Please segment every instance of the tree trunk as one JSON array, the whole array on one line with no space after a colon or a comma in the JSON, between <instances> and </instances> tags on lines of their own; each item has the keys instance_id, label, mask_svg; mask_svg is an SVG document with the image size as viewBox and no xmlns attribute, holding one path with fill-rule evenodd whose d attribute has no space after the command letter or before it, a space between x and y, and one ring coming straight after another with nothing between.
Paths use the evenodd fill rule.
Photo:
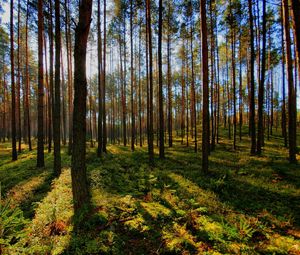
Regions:
<instances>
[{"instance_id":1,"label":"tree trunk","mask_svg":"<svg viewBox=\"0 0 300 255\"><path fill-rule=\"evenodd\" d=\"M159 0L159 11L158 32L158 62L159 82L159 156L161 160L165 157L164 152L164 123L163 102L163 90L162 69L162 11L163 7L162 4L162 0Z\"/></svg>"},{"instance_id":2,"label":"tree trunk","mask_svg":"<svg viewBox=\"0 0 300 255\"><path fill-rule=\"evenodd\" d=\"M38 0L38 131L37 138L38 136L37 155L37 167L44 167L44 129L44 122L43 124L44 119L44 115L43 111L44 107L44 89L43 62L43 2L42 0Z\"/></svg>"},{"instance_id":3,"label":"tree trunk","mask_svg":"<svg viewBox=\"0 0 300 255\"><path fill-rule=\"evenodd\" d=\"M107 151L106 147L107 141L107 137L106 118L106 76L106 0L104 0L104 31L103 54L103 64L102 69L103 73L102 77L103 81L103 91L102 96L103 118L103 142L102 140L103 152L106 153Z\"/></svg>"},{"instance_id":4,"label":"tree trunk","mask_svg":"<svg viewBox=\"0 0 300 255\"><path fill-rule=\"evenodd\" d=\"M15 87L15 83L14 62L14 32L13 9L14 7L13 0L11 0L10 13L10 34L11 54L11 122L12 142L12 160L17 160L17 156L16 141L16 113L15 115L16 107L16 102Z\"/></svg>"},{"instance_id":5,"label":"tree trunk","mask_svg":"<svg viewBox=\"0 0 300 255\"><path fill-rule=\"evenodd\" d=\"M133 5L132 0L130 0L130 41L131 55L130 59L131 65L130 69L131 77L131 149L133 152L135 148L134 144L135 140L135 120L134 101L134 83L133 56L133 14L134 16L133 9Z\"/></svg>"},{"instance_id":6,"label":"tree trunk","mask_svg":"<svg viewBox=\"0 0 300 255\"><path fill-rule=\"evenodd\" d=\"M29 105L30 105L29 101L30 87L29 66L29 62L28 43L28 23L29 9L28 4L29 6L29 0L27 0L26 20L26 37L25 41L26 61L25 67L26 79L25 98L25 107L27 131L28 143L29 151L33 150L32 149L31 138L31 131L30 114L30 110Z\"/></svg>"},{"instance_id":7,"label":"tree trunk","mask_svg":"<svg viewBox=\"0 0 300 255\"><path fill-rule=\"evenodd\" d=\"M147 22L148 42L149 62L149 128L148 132L149 137L148 144L149 158L150 164L154 164L154 151L153 142L154 138L153 131L153 70L152 49L152 40L151 17L150 0L146 0L146 12Z\"/></svg>"},{"instance_id":8,"label":"tree trunk","mask_svg":"<svg viewBox=\"0 0 300 255\"><path fill-rule=\"evenodd\" d=\"M264 98L264 91L265 75L266 55L266 7L266 3L267 2L263 1L263 22L262 41L262 45L263 43L262 49L262 53L261 74L261 78L259 84L258 105L258 123L257 142L257 155L261 155L263 143L264 135L263 118Z\"/></svg>"},{"instance_id":9,"label":"tree trunk","mask_svg":"<svg viewBox=\"0 0 300 255\"><path fill-rule=\"evenodd\" d=\"M249 14L250 20L249 18L250 24L250 50L251 48L250 57L250 84L251 82L250 89L250 94L251 92L250 101L250 112L249 116L250 118L249 122L251 133L251 154L254 155L256 151L256 137L255 116L255 92L254 71L254 60L255 56L254 45L254 38L253 23L252 4L252 0L248 0Z\"/></svg>"},{"instance_id":10,"label":"tree trunk","mask_svg":"<svg viewBox=\"0 0 300 255\"><path fill-rule=\"evenodd\" d=\"M18 0L18 22L17 37L18 47L17 52L18 58L17 67L18 71L17 82L17 110L16 108L18 128L17 134L18 136L18 152L21 153L21 142L22 138L21 125L21 109L20 105L21 99L21 79L20 60L20 50L21 46L20 41L20 11L21 13L20 6L20 0Z\"/></svg>"},{"instance_id":11,"label":"tree trunk","mask_svg":"<svg viewBox=\"0 0 300 255\"><path fill-rule=\"evenodd\" d=\"M294 32L295 38L296 51L296 55L298 66L298 74L300 80L300 1L298 0L291 0L292 13L293 25Z\"/></svg>"},{"instance_id":12,"label":"tree trunk","mask_svg":"<svg viewBox=\"0 0 300 255\"><path fill-rule=\"evenodd\" d=\"M200 0L200 7L201 29L202 52L202 71L203 93L203 105L202 128L202 171L208 172L208 165L209 145L209 110L208 112L209 106L209 100L208 77L208 54L207 35L206 12L206 0Z\"/></svg>"},{"instance_id":13,"label":"tree trunk","mask_svg":"<svg viewBox=\"0 0 300 255\"><path fill-rule=\"evenodd\" d=\"M92 0L82 0L79 9L79 21L75 30L75 39L74 58L75 62L74 83L74 97L73 120L73 136L72 159L72 166L71 170L73 198L74 204L75 214L79 213L81 208L89 202L89 195L86 171L86 103L87 91L86 68L86 55L87 41L90 28L92 8Z\"/></svg>"},{"instance_id":14,"label":"tree trunk","mask_svg":"<svg viewBox=\"0 0 300 255\"><path fill-rule=\"evenodd\" d=\"M103 150L103 119L102 114L103 116L102 110L103 112L102 101L103 92L102 75L102 45L101 24L101 18L100 14L101 10L100 5L100 0L98 0L97 3L98 7L97 14L97 24L98 42L97 46L98 54L98 112L99 110L98 117L98 140L97 155L99 158L102 154Z\"/></svg>"},{"instance_id":15,"label":"tree trunk","mask_svg":"<svg viewBox=\"0 0 300 255\"><path fill-rule=\"evenodd\" d=\"M60 64L61 46L61 42L60 19L60 2L59 0L55 0L55 95L54 102L53 123L54 121L53 127L54 155L54 172L56 176L59 176L61 172L61 165L60 144L60 113L61 109L60 104Z\"/></svg>"},{"instance_id":16,"label":"tree trunk","mask_svg":"<svg viewBox=\"0 0 300 255\"><path fill-rule=\"evenodd\" d=\"M283 8L283 20L285 36L286 59L286 63L288 86L288 127L289 149L289 161L292 163L296 162L296 138L297 140L296 133L296 100L295 89L293 79L293 69L291 53L291 49L290 44L291 46L290 32L289 19L288 0L282 0Z\"/></svg>"}]
</instances>

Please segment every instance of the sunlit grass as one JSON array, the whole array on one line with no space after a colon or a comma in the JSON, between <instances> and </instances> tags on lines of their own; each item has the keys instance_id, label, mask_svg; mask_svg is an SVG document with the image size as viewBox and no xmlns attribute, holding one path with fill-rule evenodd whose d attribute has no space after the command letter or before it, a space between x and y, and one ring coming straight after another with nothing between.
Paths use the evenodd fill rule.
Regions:
<instances>
[{"instance_id":1,"label":"sunlit grass","mask_svg":"<svg viewBox=\"0 0 300 255\"><path fill-rule=\"evenodd\" d=\"M210 154L210 172L205 176L201 171L201 152L194 154L192 140L189 147L181 143L181 139L176 138L172 148L166 147L166 159L159 161L156 155L154 167L149 167L146 143L141 149L138 145L133 153L129 146L108 145L108 154L99 159L96 155L96 148L87 147L87 166L91 189L93 209L81 232L76 235L73 231L73 214L70 169L70 158L63 149L63 163L65 167L60 177L54 180L46 190L43 183L49 183L52 169L52 154L46 153L46 168L41 170L35 168L35 152L24 151L17 162L10 162L10 146L5 144L5 155L1 158L0 175L6 197L14 201L22 209L31 208L33 215L29 216L30 222L26 229L27 236L20 239L11 248L11 254L18 252L22 254L127 254L131 253L136 254L300 254L300 176L299 165L290 165L287 160L288 150L282 146L282 139L272 135L270 142L266 140L262 156L249 156L249 139L245 137L239 142L237 151L233 151L232 142L225 138L227 133L222 130L222 137L214 152ZM28 206L25 201L35 202Z\"/></svg>"}]
</instances>

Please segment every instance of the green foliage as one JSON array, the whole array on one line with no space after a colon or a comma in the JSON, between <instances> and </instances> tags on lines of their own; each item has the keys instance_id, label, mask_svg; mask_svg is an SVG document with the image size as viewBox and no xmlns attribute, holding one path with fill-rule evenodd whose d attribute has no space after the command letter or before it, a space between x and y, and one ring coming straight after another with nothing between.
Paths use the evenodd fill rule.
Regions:
<instances>
[{"instance_id":1,"label":"green foliage","mask_svg":"<svg viewBox=\"0 0 300 255\"><path fill-rule=\"evenodd\" d=\"M5 252L5 250L9 250L9 247L15 244L20 238L24 237L25 233L23 230L26 225L29 222L23 217L23 213L19 208L13 207L10 201L6 201L4 202L0 200L0 251L2 248Z\"/></svg>"},{"instance_id":2,"label":"green foliage","mask_svg":"<svg viewBox=\"0 0 300 255\"><path fill-rule=\"evenodd\" d=\"M138 148L132 153L127 147L108 146L109 153L99 160L93 150L87 152L87 163L91 190L92 206L81 216L73 217L71 181L69 168L64 169L60 177L54 180L47 194L43 182L49 181L47 175L36 174L27 176L23 173L30 164L26 159L30 154L23 153L24 160L8 164L0 166L0 175L6 177L4 185L10 197L18 197L18 206L23 207L32 196L36 198L33 206L34 216L24 230L26 234L21 236L11 248L11 254L128 254L132 252L136 254L290 254L297 254L300 250L299 232L300 217L298 208L300 191L299 186L300 175L297 166L288 165L286 158L289 152L279 144L277 135L270 141L265 141L264 155L260 157L249 157L249 140L244 138L236 152L231 150L231 142L223 138L210 157L210 172L207 176L201 173L201 157L190 149L180 145L180 141L175 141L176 147L166 149L166 159L162 161L156 160L154 168L149 167L146 147ZM22 175L22 181L11 175L12 164L16 167L15 176ZM83 221L82 228L75 232L74 228L79 221ZM69 165L71 160L63 154L64 164ZM7 180L16 180L12 187L8 186ZM28 196L20 194L15 190L24 190Z\"/></svg>"}]
</instances>

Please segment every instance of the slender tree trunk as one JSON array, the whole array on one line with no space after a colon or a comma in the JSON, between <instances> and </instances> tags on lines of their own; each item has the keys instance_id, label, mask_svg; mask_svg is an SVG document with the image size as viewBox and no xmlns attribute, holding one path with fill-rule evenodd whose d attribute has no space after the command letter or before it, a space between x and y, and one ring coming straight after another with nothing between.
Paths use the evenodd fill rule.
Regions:
<instances>
[{"instance_id":1,"label":"slender tree trunk","mask_svg":"<svg viewBox=\"0 0 300 255\"><path fill-rule=\"evenodd\" d=\"M43 111L44 107L44 89L43 60L43 2L42 0L38 0L38 71L39 69L38 76L38 132L37 161L37 167L44 167L44 129L44 122L43 124L44 119L44 115Z\"/></svg>"},{"instance_id":2,"label":"slender tree trunk","mask_svg":"<svg viewBox=\"0 0 300 255\"><path fill-rule=\"evenodd\" d=\"M208 112L209 105L209 101L208 78L208 54L207 35L206 12L206 0L200 0L200 7L201 29L202 51L202 70L203 92L203 102L202 131L202 169L204 172L208 172L208 165L209 145L209 110Z\"/></svg>"},{"instance_id":3,"label":"slender tree trunk","mask_svg":"<svg viewBox=\"0 0 300 255\"><path fill-rule=\"evenodd\" d=\"M106 118L106 76L106 0L104 0L104 31L103 54L103 67L102 65L103 73L103 93L102 98L103 116L103 140L102 144L103 148L103 152L106 153L107 151L106 147L107 141L107 137Z\"/></svg>"},{"instance_id":4,"label":"slender tree trunk","mask_svg":"<svg viewBox=\"0 0 300 255\"><path fill-rule=\"evenodd\" d=\"M264 91L265 75L266 55L266 7L266 3L267 2L263 1L263 21L262 42L263 46L262 49L262 56L261 73L261 77L259 85L258 104L258 123L257 144L257 154L261 156L263 143L264 135L263 119L264 97Z\"/></svg>"},{"instance_id":5,"label":"slender tree trunk","mask_svg":"<svg viewBox=\"0 0 300 255\"><path fill-rule=\"evenodd\" d=\"M153 129L153 69L152 48L152 36L151 21L151 17L150 0L146 0L146 11L147 21L148 41L149 61L149 131L148 129L149 134L148 147L150 164L154 164L154 151L153 142L154 138Z\"/></svg>"},{"instance_id":6,"label":"slender tree trunk","mask_svg":"<svg viewBox=\"0 0 300 255\"><path fill-rule=\"evenodd\" d=\"M17 51L18 59L17 66L18 64L17 70L18 68L17 87L17 109L16 114L17 112L18 133L17 131L18 137L18 152L21 153L22 131L21 133L21 109L20 105L21 99L21 79L20 60L20 50L21 46L20 41L20 11L21 13L20 6L20 0L18 0L18 26L17 35L18 47Z\"/></svg>"},{"instance_id":7,"label":"slender tree trunk","mask_svg":"<svg viewBox=\"0 0 300 255\"><path fill-rule=\"evenodd\" d=\"M30 93L30 86L29 67L29 62L28 43L28 23L29 9L28 11L29 0L27 0L26 19L26 32L25 46L26 62L25 66L26 80L25 99L25 103L26 121L27 129L28 143L29 151L33 150L32 149L31 138L31 132L30 113L30 106L29 108L30 103L29 99Z\"/></svg>"},{"instance_id":8,"label":"slender tree trunk","mask_svg":"<svg viewBox=\"0 0 300 255\"><path fill-rule=\"evenodd\" d=\"M171 37L170 18L170 14L171 16L170 9L170 1L168 1L168 26L167 45L167 79L168 99L168 132L169 138L168 136L169 147L172 147L173 145L172 130L173 130L172 119L173 121L172 110L172 100L173 102L172 95L172 80L171 75L172 77L171 70Z\"/></svg>"},{"instance_id":9,"label":"slender tree trunk","mask_svg":"<svg viewBox=\"0 0 300 255\"><path fill-rule=\"evenodd\" d=\"M288 0L282 0L283 8L283 20L285 36L286 59L286 63L288 86L288 127L289 149L289 161L292 163L296 162L296 138L297 140L296 133L296 100L295 89L293 79L293 70L291 52L290 44L291 46L290 32L289 19Z\"/></svg>"},{"instance_id":10,"label":"slender tree trunk","mask_svg":"<svg viewBox=\"0 0 300 255\"><path fill-rule=\"evenodd\" d=\"M250 24L250 50L251 48L250 57L250 84L251 82L250 89L250 94L251 92L250 101L250 118L249 122L251 133L251 154L254 155L256 151L256 137L255 116L255 93L254 72L254 60L255 56L254 45L254 38L253 23L252 4L252 0L248 0L249 14L250 20L249 18Z\"/></svg>"},{"instance_id":11,"label":"slender tree trunk","mask_svg":"<svg viewBox=\"0 0 300 255\"><path fill-rule=\"evenodd\" d=\"M165 157L164 152L164 123L163 102L163 90L162 69L162 11L163 7L162 4L162 0L159 0L159 11L158 32L158 62L159 82L159 156L161 160Z\"/></svg>"},{"instance_id":12,"label":"slender tree trunk","mask_svg":"<svg viewBox=\"0 0 300 255\"><path fill-rule=\"evenodd\" d=\"M182 58L182 62L181 83L181 96L182 94L181 101L181 144L183 144L183 142L185 134L185 89L186 91L185 84L185 57L183 54ZM184 52L184 45L182 45L182 48Z\"/></svg>"},{"instance_id":13,"label":"slender tree trunk","mask_svg":"<svg viewBox=\"0 0 300 255\"><path fill-rule=\"evenodd\" d=\"M232 74L233 92L233 147L235 151L236 149L236 137L237 131L236 133L237 126L236 107L236 74L235 55L235 29L231 29L231 35L232 43L231 41L232 51Z\"/></svg>"},{"instance_id":14,"label":"slender tree trunk","mask_svg":"<svg viewBox=\"0 0 300 255\"><path fill-rule=\"evenodd\" d=\"M60 14L60 2L59 0L55 0L55 93L54 102L53 123L54 121L53 127L54 155L54 172L56 176L59 176L61 172L61 166L60 143L60 110L61 112L60 105L60 66L61 47Z\"/></svg>"},{"instance_id":15,"label":"slender tree trunk","mask_svg":"<svg viewBox=\"0 0 300 255\"><path fill-rule=\"evenodd\" d=\"M242 46L241 39L240 37L240 41L239 58L239 65L240 63L239 70L239 136L240 142L242 139L242 134L243 116L243 94L242 87L243 89L242 82Z\"/></svg>"},{"instance_id":16,"label":"slender tree trunk","mask_svg":"<svg viewBox=\"0 0 300 255\"><path fill-rule=\"evenodd\" d=\"M288 146L287 141L287 134L286 111L286 94L285 81L286 77L285 72L285 49L284 32L283 13L283 4L281 7L281 8L282 28L281 26L282 32L282 56L282 120L282 135L284 139L284 146L286 147Z\"/></svg>"},{"instance_id":17,"label":"slender tree trunk","mask_svg":"<svg viewBox=\"0 0 300 255\"><path fill-rule=\"evenodd\" d=\"M102 105L103 101L102 99L103 95L103 89L102 91L103 86L102 81L103 81L102 76L102 45L101 24L101 18L100 14L101 10L100 5L100 0L97 1L98 6L97 15L97 23L98 43L97 45L98 49L98 98L99 96L98 103L98 112L99 110L98 117L98 143L97 154L99 158L102 154L103 150L103 116L103 109ZM120 54L121 56L121 51Z\"/></svg>"},{"instance_id":18,"label":"slender tree trunk","mask_svg":"<svg viewBox=\"0 0 300 255\"><path fill-rule=\"evenodd\" d=\"M17 160L17 156L16 141L16 116L15 112L16 108L16 102L15 85L14 56L14 30L13 11L14 5L13 0L11 0L10 13L10 33L11 53L11 103L11 122L12 142L12 160Z\"/></svg>"},{"instance_id":19,"label":"slender tree trunk","mask_svg":"<svg viewBox=\"0 0 300 255\"><path fill-rule=\"evenodd\" d=\"M134 102L134 80L133 53L134 55L133 48L133 15L134 17L133 9L133 5L132 1L134 0L130 0L130 41L131 55L130 59L131 65L130 69L131 79L131 149L133 152L135 148L134 144L135 140L135 121Z\"/></svg>"},{"instance_id":20,"label":"slender tree trunk","mask_svg":"<svg viewBox=\"0 0 300 255\"><path fill-rule=\"evenodd\" d=\"M87 91L86 68L86 55L87 41L90 28L92 8L92 0L82 0L79 6L79 21L75 30L75 39L74 58L75 62L74 83L74 97L73 120L73 137L72 160L72 166L71 170L72 184L73 198L75 214L78 214L83 206L89 203L89 195L86 171L86 103Z\"/></svg>"},{"instance_id":21,"label":"slender tree trunk","mask_svg":"<svg viewBox=\"0 0 300 255\"><path fill-rule=\"evenodd\" d=\"M295 38L296 50L296 55L298 66L298 77L300 80L300 1L298 0L291 0L292 16L293 22L293 26Z\"/></svg>"},{"instance_id":22,"label":"slender tree trunk","mask_svg":"<svg viewBox=\"0 0 300 255\"><path fill-rule=\"evenodd\" d=\"M69 0L65 0L64 4L65 10L65 35L66 41L67 61L68 82L68 139L69 137L68 144L68 154L71 155L72 151L72 110L73 101L72 103L73 98L72 87L72 60L71 62L72 55L71 57L72 51L72 44L70 32L70 27Z\"/></svg>"}]
</instances>

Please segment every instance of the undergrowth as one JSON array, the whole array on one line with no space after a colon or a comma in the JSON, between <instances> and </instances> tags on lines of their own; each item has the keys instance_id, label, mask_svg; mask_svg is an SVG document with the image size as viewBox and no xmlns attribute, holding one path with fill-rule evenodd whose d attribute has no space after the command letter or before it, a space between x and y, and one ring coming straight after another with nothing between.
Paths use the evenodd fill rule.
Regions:
<instances>
[{"instance_id":1,"label":"undergrowth","mask_svg":"<svg viewBox=\"0 0 300 255\"><path fill-rule=\"evenodd\" d=\"M166 148L166 160L155 160L155 166L150 168L148 164L147 147L137 147L134 153L129 148L113 145L108 146L108 154L98 159L94 148L88 148L87 163L93 207L81 231L74 232L70 168L70 157L63 151L64 168L60 177L53 180L51 173L52 157L48 156L46 169L36 170L34 164L35 153L24 150L21 159L16 162L9 162L9 154L1 159L0 174L4 189L2 193L5 201L13 201L5 207L11 210L8 214L20 220L12 229L5 242L1 239L2 254L300 254L300 165L290 165L287 161L287 149L282 146L282 140L276 135L269 141L265 141L263 157L249 156L249 141L246 137L239 144L237 151L233 151L231 142L223 138L210 155L210 172L205 176L201 171L201 153L194 154L192 146L188 148L177 139L173 148Z\"/></svg>"}]
</instances>

